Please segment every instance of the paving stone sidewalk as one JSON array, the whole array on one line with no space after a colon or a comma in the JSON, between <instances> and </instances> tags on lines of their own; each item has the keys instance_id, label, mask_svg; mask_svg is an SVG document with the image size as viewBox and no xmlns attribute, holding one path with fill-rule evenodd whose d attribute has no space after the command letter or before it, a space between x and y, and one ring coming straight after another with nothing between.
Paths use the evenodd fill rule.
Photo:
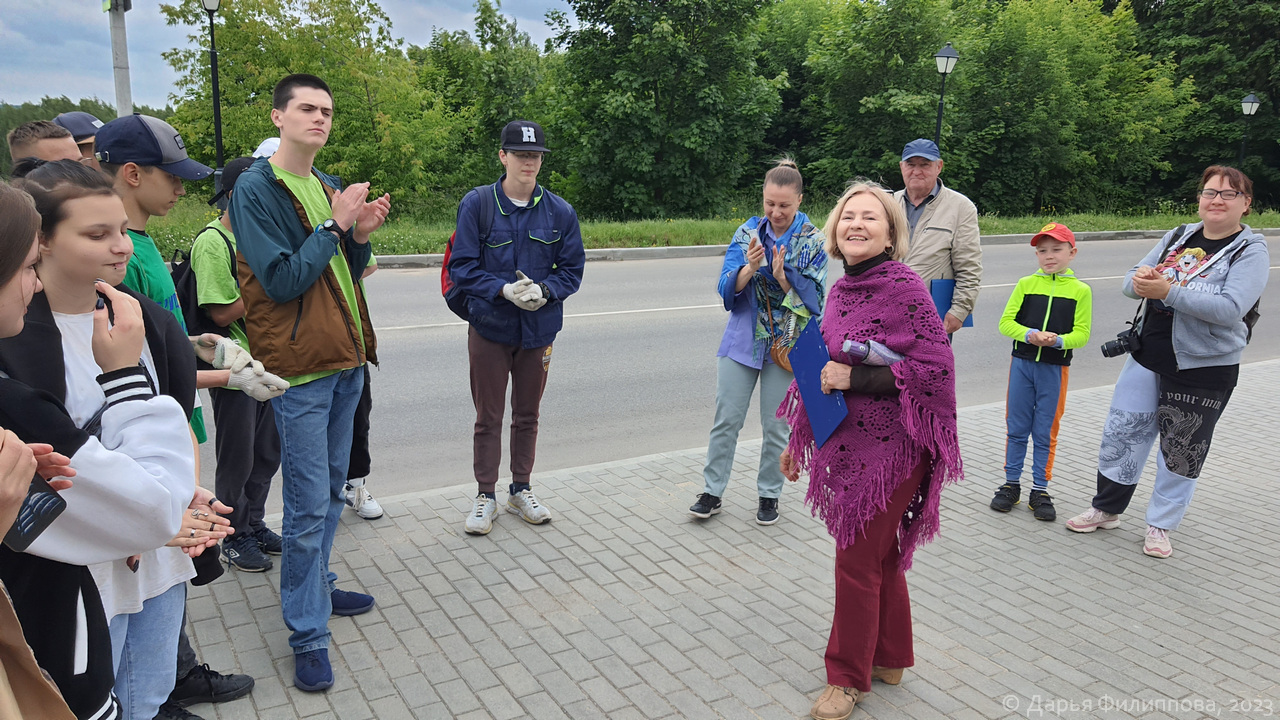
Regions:
<instances>
[{"instance_id":1,"label":"paving stone sidewalk","mask_svg":"<svg viewBox=\"0 0 1280 720\"><path fill-rule=\"evenodd\" d=\"M205 718L537 718L800 718L826 683L823 658L834 600L832 539L803 506L804 482L784 488L779 524L760 528L754 521L758 441L741 445L722 514L699 523L685 513L700 488L705 449L670 453L535 476L539 498L555 512L553 523L535 528L504 512L488 537L465 536L461 528L475 485L382 500L387 515L371 523L346 512L331 561L341 586L373 592L379 607L365 616L332 619L335 687L322 695L299 692L292 685L293 662L279 608L278 569L262 575L231 571L209 587L192 590L189 609L199 656L217 670L237 669L258 679L252 696L232 703L191 708ZM1095 487L1095 459L1111 387L1071 391L1062 423L1053 486L1060 522L1038 522L1023 503L1005 516L986 507L1003 474L1004 403L967 408L959 412L967 481L943 494L942 538L918 552L910 574L917 662L897 688L876 684L853 718L997 718L1032 717L1259 718L1280 715L1280 542L1277 535L1280 360L1243 366L1239 386L1221 421L1191 511L1173 539L1175 554L1163 562L1141 554L1150 469L1120 529L1086 535L1067 532L1061 522L1086 507ZM690 438L705 437L706 428L690 428Z\"/></svg>"}]
</instances>

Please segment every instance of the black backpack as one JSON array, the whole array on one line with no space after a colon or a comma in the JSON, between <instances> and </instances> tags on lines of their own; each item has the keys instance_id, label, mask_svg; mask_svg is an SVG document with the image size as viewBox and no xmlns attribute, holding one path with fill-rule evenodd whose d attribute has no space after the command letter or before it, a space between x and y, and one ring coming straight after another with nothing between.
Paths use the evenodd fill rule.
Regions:
<instances>
[{"instance_id":1,"label":"black backpack","mask_svg":"<svg viewBox=\"0 0 1280 720\"><path fill-rule=\"evenodd\" d=\"M193 336L208 333L229 337L230 333L228 327L219 326L198 303L197 279L190 262L191 257L190 252L179 249L174 252L171 262L171 275L187 329L188 334ZM237 273L236 252L225 232L216 227L211 227L224 239L230 260L230 270L238 289L239 285Z\"/></svg>"}]
</instances>

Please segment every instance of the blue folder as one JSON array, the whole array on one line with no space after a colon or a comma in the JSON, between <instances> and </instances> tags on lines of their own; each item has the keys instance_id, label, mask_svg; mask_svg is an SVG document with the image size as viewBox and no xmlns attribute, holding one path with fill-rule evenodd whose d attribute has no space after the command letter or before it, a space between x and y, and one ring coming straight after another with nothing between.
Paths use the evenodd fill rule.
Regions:
<instances>
[{"instance_id":1,"label":"blue folder","mask_svg":"<svg viewBox=\"0 0 1280 720\"><path fill-rule=\"evenodd\" d=\"M821 448L837 427L849 415L842 392L823 393L821 385L821 371L831 359L817 321L811 320L800 334L789 356L793 371L815 439L817 447Z\"/></svg>"},{"instance_id":2,"label":"blue folder","mask_svg":"<svg viewBox=\"0 0 1280 720\"><path fill-rule=\"evenodd\" d=\"M956 283L954 279L936 279L929 282L930 294L941 319L951 307ZM973 327L973 317L971 312L962 323L962 327Z\"/></svg>"}]
</instances>

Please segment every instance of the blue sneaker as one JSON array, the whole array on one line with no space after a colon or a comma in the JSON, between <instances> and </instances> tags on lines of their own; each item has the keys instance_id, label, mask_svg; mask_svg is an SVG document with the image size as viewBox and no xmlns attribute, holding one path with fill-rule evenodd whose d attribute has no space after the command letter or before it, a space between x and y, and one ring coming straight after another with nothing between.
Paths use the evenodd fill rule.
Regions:
<instances>
[{"instance_id":1,"label":"blue sneaker","mask_svg":"<svg viewBox=\"0 0 1280 720\"><path fill-rule=\"evenodd\" d=\"M375 605L375 600L371 595L336 589L331 594L332 614L340 616L352 616L369 612Z\"/></svg>"},{"instance_id":2,"label":"blue sneaker","mask_svg":"<svg viewBox=\"0 0 1280 720\"><path fill-rule=\"evenodd\" d=\"M334 679L326 647L315 650L295 654L295 686L301 690L309 692L318 692L332 687Z\"/></svg>"}]
</instances>

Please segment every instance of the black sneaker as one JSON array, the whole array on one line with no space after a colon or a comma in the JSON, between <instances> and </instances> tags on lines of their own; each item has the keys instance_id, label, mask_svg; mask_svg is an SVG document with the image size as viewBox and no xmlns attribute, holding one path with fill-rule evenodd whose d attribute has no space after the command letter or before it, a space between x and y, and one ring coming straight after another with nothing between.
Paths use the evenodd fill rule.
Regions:
<instances>
[{"instance_id":1,"label":"black sneaker","mask_svg":"<svg viewBox=\"0 0 1280 720\"><path fill-rule=\"evenodd\" d=\"M1038 490L1032 490L1029 496L1028 505L1033 510L1034 517L1039 520L1046 521L1054 521L1056 518L1056 512L1051 497L1047 492Z\"/></svg>"},{"instance_id":2,"label":"black sneaker","mask_svg":"<svg viewBox=\"0 0 1280 720\"><path fill-rule=\"evenodd\" d=\"M692 516L701 519L707 519L721 511L721 498L707 493L700 494L698 499L689 511Z\"/></svg>"},{"instance_id":3,"label":"black sneaker","mask_svg":"<svg viewBox=\"0 0 1280 720\"><path fill-rule=\"evenodd\" d=\"M257 543L260 550L265 554L278 556L282 554L283 540L281 536L264 526L259 530L254 532L253 536Z\"/></svg>"},{"instance_id":4,"label":"black sneaker","mask_svg":"<svg viewBox=\"0 0 1280 720\"><path fill-rule=\"evenodd\" d=\"M756 520L758 525L771 525L777 522L779 518L777 498L767 498L761 497L759 500L759 507Z\"/></svg>"},{"instance_id":5,"label":"black sneaker","mask_svg":"<svg viewBox=\"0 0 1280 720\"><path fill-rule=\"evenodd\" d=\"M261 551L255 538L249 535L239 536L233 535L223 541L221 553L224 560L230 565L242 571L255 573L269 571L273 566L272 561Z\"/></svg>"},{"instance_id":6,"label":"black sneaker","mask_svg":"<svg viewBox=\"0 0 1280 720\"><path fill-rule=\"evenodd\" d=\"M1021 488L1019 484L1014 484L1006 483L997 490L990 504L991 509L1001 512L1010 512L1013 506L1019 503L1020 499Z\"/></svg>"},{"instance_id":7,"label":"black sneaker","mask_svg":"<svg viewBox=\"0 0 1280 720\"><path fill-rule=\"evenodd\" d=\"M155 720L204 720L202 717L190 712L184 708L172 702L167 701L159 707Z\"/></svg>"},{"instance_id":8,"label":"black sneaker","mask_svg":"<svg viewBox=\"0 0 1280 720\"><path fill-rule=\"evenodd\" d=\"M184 678L177 681L166 703L183 708L200 703L219 703L234 700L249 694L254 688L254 679L248 675L240 674L224 675L210 669L206 663L193 668Z\"/></svg>"}]
</instances>

